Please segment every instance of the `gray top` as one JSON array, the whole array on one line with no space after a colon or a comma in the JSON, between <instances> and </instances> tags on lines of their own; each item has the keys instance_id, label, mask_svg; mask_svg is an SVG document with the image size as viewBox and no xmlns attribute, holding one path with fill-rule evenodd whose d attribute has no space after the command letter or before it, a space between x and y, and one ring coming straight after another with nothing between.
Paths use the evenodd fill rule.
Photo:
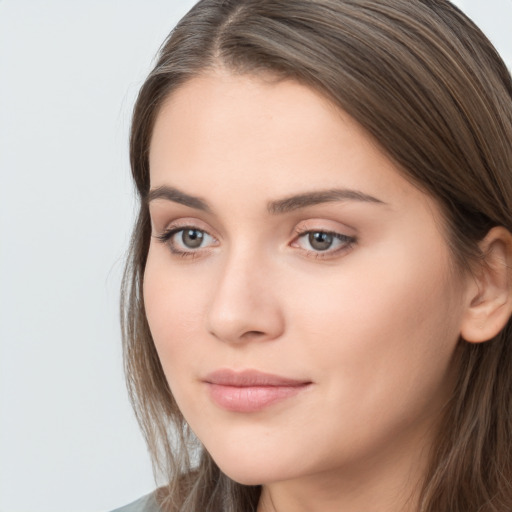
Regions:
<instances>
[{"instance_id":1,"label":"gray top","mask_svg":"<svg viewBox=\"0 0 512 512\"><path fill-rule=\"evenodd\" d=\"M161 512L155 498L155 493L151 493L140 498L134 502L117 509L116 509L111 512Z\"/></svg>"}]
</instances>

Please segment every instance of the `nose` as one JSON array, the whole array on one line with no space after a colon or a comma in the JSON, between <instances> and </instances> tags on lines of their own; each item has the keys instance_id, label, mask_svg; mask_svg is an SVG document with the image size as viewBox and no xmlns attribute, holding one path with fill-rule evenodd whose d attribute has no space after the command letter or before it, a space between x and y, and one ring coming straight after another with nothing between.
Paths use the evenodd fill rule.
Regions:
<instances>
[{"instance_id":1,"label":"nose","mask_svg":"<svg viewBox=\"0 0 512 512\"><path fill-rule=\"evenodd\" d=\"M279 296L276 283L272 272L261 258L241 254L228 257L218 277L207 316L207 328L212 335L218 339L230 343L244 343L254 340L264 341L278 338L284 331L284 317L280 305Z\"/></svg>"}]
</instances>

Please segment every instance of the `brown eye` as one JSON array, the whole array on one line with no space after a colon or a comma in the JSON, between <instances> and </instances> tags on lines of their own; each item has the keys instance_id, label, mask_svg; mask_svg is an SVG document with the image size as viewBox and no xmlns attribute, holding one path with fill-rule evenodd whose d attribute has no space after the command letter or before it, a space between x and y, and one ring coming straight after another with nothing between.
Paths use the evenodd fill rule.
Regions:
<instances>
[{"instance_id":1,"label":"brown eye","mask_svg":"<svg viewBox=\"0 0 512 512\"><path fill-rule=\"evenodd\" d=\"M304 249L308 254L312 254L316 257L325 257L334 256L353 246L356 242L356 238L354 237L334 232L317 230L317 231L310 230L300 233L299 235L292 245Z\"/></svg>"},{"instance_id":2,"label":"brown eye","mask_svg":"<svg viewBox=\"0 0 512 512\"><path fill-rule=\"evenodd\" d=\"M201 247L204 240L205 236L204 232L197 229L183 229L181 232L181 241L184 247L191 249L195 249Z\"/></svg>"},{"instance_id":3,"label":"brown eye","mask_svg":"<svg viewBox=\"0 0 512 512\"><path fill-rule=\"evenodd\" d=\"M217 242L214 237L203 230L192 226L186 227L172 228L158 236L155 237L170 248L171 253L183 256L199 254L204 249L215 246Z\"/></svg>"},{"instance_id":4,"label":"brown eye","mask_svg":"<svg viewBox=\"0 0 512 512\"><path fill-rule=\"evenodd\" d=\"M323 251L328 250L332 246L334 239L334 235L324 232L310 232L308 235L308 240L309 244L313 250L319 251Z\"/></svg>"}]
</instances>

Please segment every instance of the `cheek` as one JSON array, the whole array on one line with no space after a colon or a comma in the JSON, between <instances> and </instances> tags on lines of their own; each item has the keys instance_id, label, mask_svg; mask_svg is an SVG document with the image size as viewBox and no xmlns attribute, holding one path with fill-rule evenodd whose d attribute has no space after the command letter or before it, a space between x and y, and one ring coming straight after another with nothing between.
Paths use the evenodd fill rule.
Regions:
<instances>
[{"instance_id":1,"label":"cheek","mask_svg":"<svg viewBox=\"0 0 512 512\"><path fill-rule=\"evenodd\" d=\"M144 275L144 285L143 290L146 314L148 322L159 357L168 380L175 374L174 365L179 371L191 356L201 357L201 352L196 350L198 339L198 330L204 323L204 305L206 297L204 286L192 279L188 279L184 273L170 267L166 258L154 253L150 249Z\"/></svg>"},{"instance_id":2,"label":"cheek","mask_svg":"<svg viewBox=\"0 0 512 512\"><path fill-rule=\"evenodd\" d=\"M445 397L443 387L450 377L452 357L458 340L461 314L460 291L448 271L449 258L444 252L434 250L429 253L422 247L407 247L402 243L400 252L395 251L391 258L383 254L373 254L371 259L364 256L347 260L344 271L325 280L313 279L309 282L302 282L302 289L314 290L314 294L301 294L289 288L285 294L295 298L289 309L294 311L294 320L290 322L293 332L292 338L305 340L300 357L305 360L314 362L316 375L326 381L333 400L353 405L353 411L381 414L382 408L392 403L394 408L402 402L404 414L422 407L438 393L440 398ZM422 266L418 264L420 254L424 255Z\"/></svg>"}]
</instances>

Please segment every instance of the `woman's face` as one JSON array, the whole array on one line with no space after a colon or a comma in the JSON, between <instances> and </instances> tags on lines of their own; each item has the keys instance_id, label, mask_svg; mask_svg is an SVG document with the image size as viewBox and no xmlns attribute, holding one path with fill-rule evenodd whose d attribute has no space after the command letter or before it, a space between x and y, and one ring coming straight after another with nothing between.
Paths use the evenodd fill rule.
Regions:
<instances>
[{"instance_id":1,"label":"woman's face","mask_svg":"<svg viewBox=\"0 0 512 512\"><path fill-rule=\"evenodd\" d=\"M464 311L467 284L454 271L436 203L400 176L396 166L355 122L314 91L293 81L278 81L218 72L193 79L172 94L157 117L150 150L152 236L144 279L144 297L150 329L169 385L186 420L224 472L242 483L258 484L340 473L418 464L418 451L425 443L453 384L453 359Z\"/></svg>"}]
</instances>

